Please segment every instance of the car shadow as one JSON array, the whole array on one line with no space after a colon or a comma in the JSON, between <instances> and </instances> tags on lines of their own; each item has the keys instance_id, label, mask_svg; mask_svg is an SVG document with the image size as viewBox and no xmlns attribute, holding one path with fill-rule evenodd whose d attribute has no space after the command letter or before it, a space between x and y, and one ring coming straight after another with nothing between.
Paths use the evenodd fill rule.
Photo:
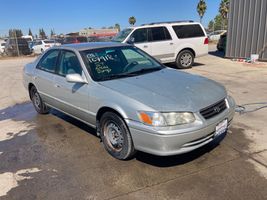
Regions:
<instances>
[{"instance_id":1,"label":"car shadow","mask_svg":"<svg viewBox=\"0 0 267 200\"><path fill-rule=\"evenodd\" d=\"M169 167L186 164L187 163L192 161L210 152L219 145L226 135L226 133L225 133L211 142L191 152L179 155L169 156L158 156L138 151L137 152L136 154L132 159L154 166L159 167ZM78 120L59 111L54 109L53 109L49 112L53 115L77 127L81 129L87 133L99 138L97 135L96 130L88 125Z\"/></svg>"},{"instance_id":2,"label":"car shadow","mask_svg":"<svg viewBox=\"0 0 267 200\"><path fill-rule=\"evenodd\" d=\"M225 52L224 51L220 51L216 50L217 51L209 51L209 53L210 55L222 58L225 58Z\"/></svg>"},{"instance_id":3,"label":"car shadow","mask_svg":"<svg viewBox=\"0 0 267 200\"><path fill-rule=\"evenodd\" d=\"M166 66L171 68L181 70L185 70L183 69L178 69L175 64L176 63L166 63L168 64L163 64ZM203 66L206 64L195 62L192 67L194 68L195 67Z\"/></svg>"},{"instance_id":4,"label":"car shadow","mask_svg":"<svg viewBox=\"0 0 267 200\"><path fill-rule=\"evenodd\" d=\"M96 129L76 119L61 112L57 110L53 109L51 109L50 114L51 114L71 124L79 128L88 133L97 137L98 137L97 134Z\"/></svg>"}]
</instances>

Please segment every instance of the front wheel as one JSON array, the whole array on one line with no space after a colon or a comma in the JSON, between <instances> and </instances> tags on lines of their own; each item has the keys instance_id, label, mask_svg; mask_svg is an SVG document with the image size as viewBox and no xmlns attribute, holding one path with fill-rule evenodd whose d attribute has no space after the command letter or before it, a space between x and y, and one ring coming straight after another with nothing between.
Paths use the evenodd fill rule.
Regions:
<instances>
[{"instance_id":1,"label":"front wheel","mask_svg":"<svg viewBox=\"0 0 267 200\"><path fill-rule=\"evenodd\" d=\"M105 148L109 154L116 158L121 160L125 160L131 158L134 154L135 152L134 147L130 133L123 119L116 114L111 112L108 112L104 113L100 120L100 136L103 142Z\"/></svg>"},{"instance_id":2,"label":"front wheel","mask_svg":"<svg viewBox=\"0 0 267 200\"><path fill-rule=\"evenodd\" d=\"M176 64L177 68L182 69L184 69L191 68L194 62L194 53L193 55L192 51L188 50L185 50L181 51L178 55L176 60Z\"/></svg>"},{"instance_id":3,"label":"front wheel","mask_svg":"<svg viewBox=\"0 0 267 200\"><path fill-rule=\"evenodd\" d=\"M49 109L50 110L43 102L40 95L39 94L37 90L33 85L30 90L30 96L35 109L39 114L45 114L49 113Z\"/></svg>"}]
</instances>

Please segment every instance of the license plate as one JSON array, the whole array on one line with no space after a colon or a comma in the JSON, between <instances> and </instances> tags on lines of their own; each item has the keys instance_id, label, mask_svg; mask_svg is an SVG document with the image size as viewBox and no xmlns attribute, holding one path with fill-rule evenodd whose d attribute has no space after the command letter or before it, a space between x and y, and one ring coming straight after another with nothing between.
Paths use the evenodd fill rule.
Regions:
<instances>
[{"instance_id":1,"label":"license plate","mask_svg":"<svg viewBox=\"0 0 267 200\"><path fill-rule=\"evenodd\" d=\"M226 132L228 125L227 119L224 120L217 125L216 128L215 137L216 137Z\"/></svg>"}]
</instances>

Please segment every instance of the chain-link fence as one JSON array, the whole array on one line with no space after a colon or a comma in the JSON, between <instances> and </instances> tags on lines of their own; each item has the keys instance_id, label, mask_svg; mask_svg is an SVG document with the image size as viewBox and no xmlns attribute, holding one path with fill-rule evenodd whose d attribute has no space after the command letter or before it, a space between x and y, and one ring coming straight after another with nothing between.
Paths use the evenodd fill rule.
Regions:
<instances>
[{"instance_id":1,"label":"chain-link fence","mask_svg":"<svg viewBox=\"0 0 267 200\"><path fill-rule=\"evenodd\" d=\"M17 29L12 29L6 30L0 29L0 57L13 56L18 56L29 55L31 54L30 43L32 41L32 37L24 37L21 30Z\"/></svg>"}]
</instances>

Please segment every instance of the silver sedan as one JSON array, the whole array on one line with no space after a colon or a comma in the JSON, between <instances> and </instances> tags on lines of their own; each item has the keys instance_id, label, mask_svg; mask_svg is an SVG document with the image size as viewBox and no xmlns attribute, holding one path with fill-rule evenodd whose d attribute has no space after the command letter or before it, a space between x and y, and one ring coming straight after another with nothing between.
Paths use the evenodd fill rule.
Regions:
<instances>
[{"instance_id":1,"label":"silver sedan","mask_svg":"<svg viewBox=\"0 0 267 200\"><path fill-rule=\"evenodd\" d=\"M95 128L103 143L106 150L117 159L128 159L138 150L157 155L166 156L189 152L206 144L226 133L234 114L235 102L227 93L223 86L213 81L203 77L190 74L166 67L150 56L137 48L126 44L112 43L86 43L80 44L65 45L51 48L47 51L34 62L26 65L24 69L24 84L37 112L41 114L49 113L50 108L54 108Z\"/></svg>"}]
</instances>

